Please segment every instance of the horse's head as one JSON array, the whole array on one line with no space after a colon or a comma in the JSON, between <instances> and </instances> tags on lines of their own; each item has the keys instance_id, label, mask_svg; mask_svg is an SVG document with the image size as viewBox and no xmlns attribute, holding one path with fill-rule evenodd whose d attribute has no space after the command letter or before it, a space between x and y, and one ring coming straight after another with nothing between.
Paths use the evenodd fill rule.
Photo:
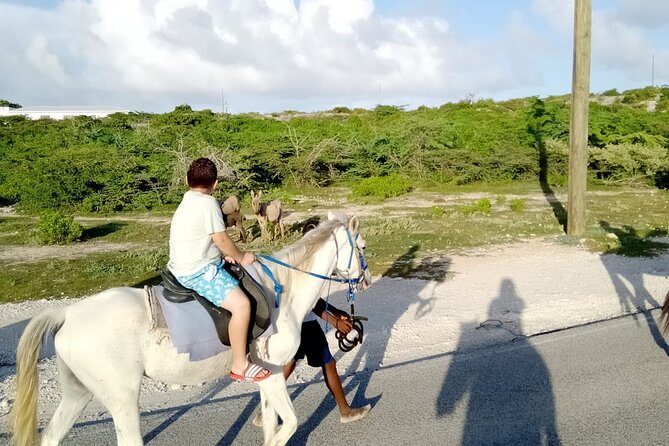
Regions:
<instances>
[{"instance_id":1,"label":"horse's head","mask_svg":"<svg viewBox=\"0 0 669 446\"><path fill-rule=\"evenodd\" d=\"M355 285L358 290L368 289L371 284L371 274L368 267L365 256L366 243L360 232L360 224L359 219L355 216L349 218L342 214L328 212L328 220L333 221L339 221L341 224L333 233L334 238L337 249L335 266L333 272L333 274L344 280L349 281L349 285Z\"/></svg>"}]
</instances>

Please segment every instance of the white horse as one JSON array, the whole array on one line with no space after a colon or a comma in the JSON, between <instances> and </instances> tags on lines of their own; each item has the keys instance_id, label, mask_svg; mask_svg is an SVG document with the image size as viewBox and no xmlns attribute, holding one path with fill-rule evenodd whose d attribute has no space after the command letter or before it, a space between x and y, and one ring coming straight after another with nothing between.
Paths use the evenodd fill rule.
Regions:
<instances>
[{"instance_id":1,"label":"white horse","mask_svg":"<svg viewBox=\"0 0 669 446\"><path fill-rule=\"evenodd\" d=\"M42 445L49 446L59 444L94 395L112 416L119 445L143 445L140 429L139 399L140 383L143 375L170 384L197 384L225 377L231 369L231 356L229 350L202 361L190 362L187 353L178 354L169 342L160 342L158 333L151 330L146 290L126 287L107 290L64 308L48 310L33 318L26 327L17 347L16 396L13 409L13 443L20 446L37 444L37 412L38 372L36 366L43 337L53 335L63 399L42 436ZM284 445L297 429L297 419L282 373L282 366L293 357L299 345L301 324L306 314L313 308L327 281L333 274L351 286L368 287L371 279L364 260L364 240L360 237L358 217L329 214L329 219L297 242L276 254L275 258L296 268L292 269L273 263L266 264L277 282L283 285L279 308L274 310L273 319L274 334L256 339L250 348L253 361L271 370L273 375L259 383L263 419L264 441L265 445ZM272 289L275 283L265 274L261 274L265 287ZM277 415L284 421L279 430Z\"/></svg>"}]
</instances>

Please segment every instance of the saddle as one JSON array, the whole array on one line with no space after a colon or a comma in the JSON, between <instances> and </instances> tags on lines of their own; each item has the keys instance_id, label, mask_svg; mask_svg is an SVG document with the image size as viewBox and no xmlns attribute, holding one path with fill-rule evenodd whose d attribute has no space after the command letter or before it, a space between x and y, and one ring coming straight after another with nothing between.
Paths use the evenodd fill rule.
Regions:
<instances>
[{"instance_id":1,"label":"saddle","mask_svg":"<svg viewBox=\"0 0 669 446\"><path fill-rule=\"evenodd\" d=\"M249 299L251 306L251 313L247 343L258 337L268 329L271 323L271 304L262 285L249 275L241 265L224 262L224 269L239 281L239 285ZM217 306L194 290L184 287L168 269L164 268L159 270L161 276L165 299L174 303L183 303L195 300L202 305L213 320L218 336L222 344L230 346L228 327L232 314L227 310Z\"/></svg>"}]
</instances>

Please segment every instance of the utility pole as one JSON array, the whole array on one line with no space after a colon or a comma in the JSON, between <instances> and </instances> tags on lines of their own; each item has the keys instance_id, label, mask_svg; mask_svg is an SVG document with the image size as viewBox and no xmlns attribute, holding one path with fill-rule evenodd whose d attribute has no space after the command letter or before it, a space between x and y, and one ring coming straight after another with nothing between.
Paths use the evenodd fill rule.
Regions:
<instances>
[{"instance_id":1,"label":"utility pole","mask_svg":"<svg viewBox=\"0 0 669 446\"><path fill-rule=\"evenodd\" d=\"M589 103L590 68L591 46L591 0L575 0L574 21L574 44L573 67L569 144L570 151L569 164L567 235L582 235L585 231L585 205L587 174L588 113Z\"/></svg>"}]
</instances>

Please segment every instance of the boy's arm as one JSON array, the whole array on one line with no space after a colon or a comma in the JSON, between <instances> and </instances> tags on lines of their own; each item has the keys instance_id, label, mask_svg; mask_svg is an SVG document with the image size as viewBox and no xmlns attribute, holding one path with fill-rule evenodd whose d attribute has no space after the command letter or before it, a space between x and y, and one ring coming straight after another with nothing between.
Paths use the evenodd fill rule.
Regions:
<instances>
[{"instance_id":1,"label":"boy's arm","mask_svg":"<svg viewBox=\"0 0 669 446\"><path fill-rule=\"evenodd\" d=\"M240 250L225 231L211 233L211 237L213 241L224 256L232 258L237 262L243 265L249 265L255 261L255 256L250 252Z\"/></svg>"},{"instance_id":2,"label":"boy's arm","mask_svg":"<svg viewBox=\"0 0 669 446\"><path fill-rule=\"evenodd\" d=\"M321 298L319 298L313 310L312 310L315 314L340 331L346 334L350 332L352 328L352 326L349 315L344 311L339 309L332 305L328 304Z\"/></svg>"}]
</instances>

